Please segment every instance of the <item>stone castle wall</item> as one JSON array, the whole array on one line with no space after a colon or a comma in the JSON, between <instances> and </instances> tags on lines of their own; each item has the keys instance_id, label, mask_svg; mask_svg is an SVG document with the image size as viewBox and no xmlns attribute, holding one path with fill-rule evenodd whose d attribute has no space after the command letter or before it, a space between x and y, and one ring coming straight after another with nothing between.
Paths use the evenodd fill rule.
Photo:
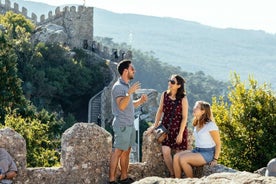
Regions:
<instances>
[{"instance_id":1,"label":"stone castle wall","mask_svg":"<svg viewBox=\"0 0 276 184\"><path fill-rule=\"evenodd\" d=\"M28 12L27 8L23 7L22 6L22 10L19 9L19 5L15 2L12 8L10 0L5 0L4 4L0 1L0 13L3 14L8 11L12 11L15 13L21 14L30 20L39 27L48 24L55 24L63 27L66 32L68 36L68 40L66 44L72 48L76 47L77 48L87 48L92 46L93 38L93 7L78 6L78 9L74 6L70 7L66 6L61 11L59 6L56 8L54 14L51 10L48 14L48 18L47 16L41 14L39 22L37 19L37 15L32 12L31 17L28 16Z\"/></svg>"},{"instance_id":2,"label":"stone castle wall","mask_svg":"<svg viewBox=\"0 0 276 184\"><path fill-rule=\"evenodd\" d=\"M61 154L60 167L50 167L46 168L42 167L36 168L28 168L26 158L27 151L26 148L26 142L22 136L10 128L0 129L0 147L6 149L13 157L18 167L18 174L14 181L15 184L46 184L50 183L57 184L73 184L77 183L90 184L105 184L108 180L109 165L112 148L112 135L104 129L93 123L77 123L64 132L61 139ZM145 136L143 136L142 151L142 162L131 163L129 167L129 175L136 180L152 176L167 177L168 173L164 164L161 151L161 145L157 143L153 135ZM215 167L204 166L196 175L199 177L217 172L236 172L235 170L229 169L219 165ZM121 174L118 170L118 176Z\"/></svg>"},{"instance_id":3,"label":"stone castle wall","mask_svg":"<svg viewBox=\"0 0 276 184\"><path fill-rule=\"evenodd\" d=\"M3 14L7 12L8 11L13 11L15 13L21 14L25 16L25 17L30 19L31 18L27 16L28 10L24 7L23 6L21 11L20 12L18 3L14 3L14 5L12 8L11 3L9 0L5 0L5 3L2 2L2 0L0 0L0 13Z\"/></svg>"},{"instance_id":4,"label":"stone castle wall","mask_svg":"<svg viewBox=\"0 0 276 184\"><path fill-rule=\"evenodd\" d=\"M4 14L8 11L11 11L15 13L21 14L31 21L37 26L35 32L43 31L41 32L45 32L41 29L47 25L55 24L62 27L65 32L66 36L66 41L60 44L68 45L71 48L81 48L91 50L96 53L103 58L108 59L115 62L119 61L124 58L132 58L132 54L130 50L118 50L114 48L110 48L94 40L93 39L93 32L94 28L93 25L94 19L93 21L94 8L92 7L78 6L77 8L74 6L69 7L67 6L62 9L59 7L56 8L54 13L51 11L49 11L47 16L41 15L39 19L35 13L31 13L31 17L28 16L28 9L24 7L20 8L18 3L13 3L13 7L10 0L0 0L0 14ZM52 42L55 40L51 39L47 42Z\"/></svg>"}]
</instances>

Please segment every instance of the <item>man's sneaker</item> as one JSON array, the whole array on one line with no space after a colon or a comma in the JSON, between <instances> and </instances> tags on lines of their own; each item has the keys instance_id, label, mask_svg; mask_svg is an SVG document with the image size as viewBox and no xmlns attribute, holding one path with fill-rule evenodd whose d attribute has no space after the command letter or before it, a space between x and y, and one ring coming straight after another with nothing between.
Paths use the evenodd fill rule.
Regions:
<instances>
[{"instance_id":1,"label":"man's sneaker","mask_svg":"<svg viewBox=\"0 0 276 184\"><path fill-rule=\"evenodd\" d=\"M119 183L122 184L130 184L134 182L135 181L131 178L129 177L123 180L119 180Z\"/></svg>"}]
</instances>

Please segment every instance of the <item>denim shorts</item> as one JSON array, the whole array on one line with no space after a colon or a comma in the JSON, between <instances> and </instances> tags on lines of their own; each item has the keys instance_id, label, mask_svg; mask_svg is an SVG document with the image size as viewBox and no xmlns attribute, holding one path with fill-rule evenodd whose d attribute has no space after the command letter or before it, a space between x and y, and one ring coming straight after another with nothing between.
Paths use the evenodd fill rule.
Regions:
<instances>
[{"instance_id":1,"label":"denim shorts","mask_svg":"<svg viewBox=\"0 0 276 184\"><path fill-rule=\"evenodd\" d=\"M122 127L113 127L114 135L114 148L117 148L121 150L127 150L134 145L135 145L136 137L136 131L134 126L126 126Z\"/></svg>"},{"instance_id":2,"label":"denim shorts","mask_svg":"<svg viewBox=\"0 0 276 184\"><path fill-rule=\"evenodd\" d=\"M192 152L195 153L200 153L203 157L206 162L207 163L211 162L213 160L215 151L215 147L209 148L199 148L197 147L193 149Z\"/></svg>"}]
</instances>

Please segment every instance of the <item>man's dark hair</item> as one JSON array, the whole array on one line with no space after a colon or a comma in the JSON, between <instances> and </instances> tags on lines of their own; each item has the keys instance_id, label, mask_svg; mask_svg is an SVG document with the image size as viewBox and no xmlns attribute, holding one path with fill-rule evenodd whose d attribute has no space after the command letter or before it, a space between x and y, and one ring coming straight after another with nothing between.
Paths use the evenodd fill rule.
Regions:
<instances>
[{"instance_id":1,"label":"man's dark hair","mask_svg":"<svg viewBox=\"0 0 276 184\"><path fill-rule=\"evenodd\" d=\"M118 64L117 69L120 75L122 75L124 70L124 69L128 69L128 68L131 63L131 61L129 60L123 59L125 60L120 61Z\"/></svg>"}]
</instances>

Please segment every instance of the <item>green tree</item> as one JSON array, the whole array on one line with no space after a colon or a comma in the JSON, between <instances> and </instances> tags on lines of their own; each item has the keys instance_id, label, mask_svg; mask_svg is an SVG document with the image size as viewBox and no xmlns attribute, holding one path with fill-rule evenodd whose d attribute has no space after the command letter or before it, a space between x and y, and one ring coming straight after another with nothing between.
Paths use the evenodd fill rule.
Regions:
<instances>
[{"instance_id":1,"label":"green tree","mask_svg":"<svg viewBox=\"0 0 276 184\"><path fill-rule=\"evenodd\" d=\"M51 112L64 112L65 120L67 115L74 115L78 121L87 121L87 103L92 96L104 88L111 79L107 65L102 60L96 59L94 57L79 49L74 49L71 53L71 57L68 57L68 49L62 47L58 44L44 44L40 43L35 47L36 53L25 68L25 71L28 71L28 75L22 75L25 82L23 88L26 95L34 104L39 109L44 108Z\"/></svg>"},{"instance_id":2,"label":"green tree","mask_svg":"<svg viewBox=\"0 0 276 184\"><path fill-rule=\"evenodd\" d=\"M9 108L13 109L22 107L22 106L26 105L24 98L23 93L21 86L21 81L19 77L17 75L17 57L12 46L12 44L9 40L6 33L8 31L6 30L2 31L0 31L0 71L1 75L0 80L0 123L4 124L4 121L6 113L6 109Z\"/></svg>"},{"instance_id":3,"label":"green tree","mask_svg":"<svg viewBox=\"0 0 276 184\"><path fill-rule=\"evenodd\" d=\"M268 85L264 84L258 87L257 81L252 77L249 77L249 85L247 86L245 82L240 82L240 77L236 74L234 74L231 80L232 86L230 87L230 91L228 95L229 103L227 103L223 97L213 99L213 113L221 132L222 148L222 152L220 160L222 164L239 170L254 171L262 167L265 167L269 160L276 157L276 99L275 95Z\"/></svg>"},{"instance_id":4,"label":"green tree","mask_svg":"<svg viewBox=\"0 0 276 184\"><path fill-rule=\"evenodd\" d=\"M5 15L0 15L0 24L2 25L2 29L0 32L0 72L1 70L0 87L1 94L0 97L0 121L3 125L4 122L6 111L5 109L10 109L12 110L17 109L17 112L24 116L32 115L34 111L33 107L28 105L29 103L24 96L23 93L22 86L21 88L22 81L20 77L21 76L20 67L28 58L24 56L29 54L31 49L30 34L34 28L34 25L22 15L13 13L8 11Z\"/></svg>"},{"instance_id":5,"label":"green tree","mask_svg":"<svg viewBox=\"0 0 276 184\"><path fill-rule=\"evenodd\" d=\"M40 55L40 53L33 49L30 40L30 36L33 29L33 25L21 15L9 12L4 15L0 15L0 22L1 26L0 35L0 70L1 74L0 81L0 120L1 124L0 127L6 126L12 128L24 137L27 143L27 156L28 166L51 166L59 164L59 154L57 149L60 145L60 140L62 128L64 125L64 121L58 117L57 113L49 113L43 109L37 113L36 107L30 104L30 102L24 97L21 85L22 83L21 77L25 75L32 74L33 69L31 61L32 61L33 54ZM31 83L27 83L23 86L27 86L32 89Z\"/></svg>"},{"instance_id":6,"label":"green tree","mask_svg":"<svg viewBox=\"0 0 276 184\"><path fill-rule=\"evenodd\" d=\"M25 63L30 60L30 59L33 54L33 49L32 44L30 40L31 36L31 34L34 30L34 25L30 20L26 19L23 15L14 13L10 11L4 15L0 15L0 24L1 24L5 27L6 31L5 32L8 39L14 51L17 56L17 58L18 68L20 72Z\"/></svg>"},{"instance_id":7,"label":"green tree","mask_svg":"<svg viewBox=\"0 0 276 184\"><path fill-rule=\"evenodd\" d=\"M13 129L21 135L23 136L26 141L27 153L27 163L29 167L47 167L57 165L59 165L60 156L57 150L57 145L55 144L60 144L60 140L59 142L52 141L54 140L49 138L49 133L50 125L42 122L37 118L23 118L22 116L18 115L14 112L6 114L5 126L9 127Z\"/></svg>"},{"instance_id":8,"label":"green tree","mask_svg":"<svg viewBox=\"0 0 276 184\"><path fill-rule=\"evenodd\" d=\"M16 39L20 38L22 36L18 30L16 29L20 28L24 29L26 32L31 33L34 29L35 26L34 25L30 20L26 19L23 15L14 13L11 10L4 15L0 15L0 23L4 25L9 31L9 36L10 34L11 38Z\"/></svg>"}]
</instances>

